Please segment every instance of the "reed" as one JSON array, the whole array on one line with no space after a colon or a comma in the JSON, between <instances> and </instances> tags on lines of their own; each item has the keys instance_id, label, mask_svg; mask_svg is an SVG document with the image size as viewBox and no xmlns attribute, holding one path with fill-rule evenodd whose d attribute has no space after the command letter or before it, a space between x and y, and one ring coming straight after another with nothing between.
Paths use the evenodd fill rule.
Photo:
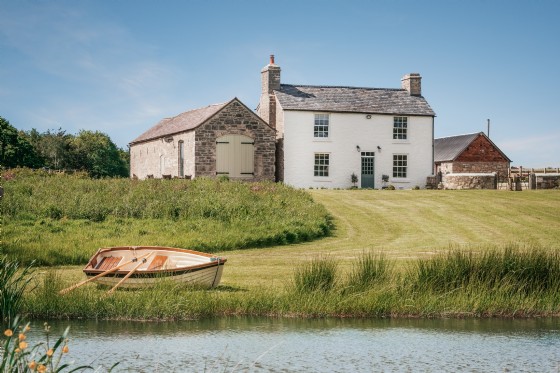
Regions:
<instances>
[{"instance_id":1,"label":"reed","mask_svg":"<svg viewBox=\"0 0 560 373\"><path fill-rule=\"evenodd\" d=\"M0 257L0 308L2 324L10 325L20 311L22 305L24 294L33 278L33 274L32 265L21 268L19 262L14 260L8 259L5 255Z\"/></svg>"},{"instance_id":2,"label":"reed","mask_svg":"<svg viewBox=\"0 0 560 373\"><path fill-rule=\"evenodd\" d=\"M382 284L393 277L393 273L394 263L389 261L386 255L381 253L363 252L354 264L353 269L349 277L348 288L354 290L364 290L376 285L377 284Z\"/></svg>"},{"instance_id":3,"label":"reed","mask_svg":"<svg viewBox=\"0 0 560 373\"><path fill-rule=\"evenodd\" d=\"M333 259L329 257L312 258L310 261L302 264L295 269L293 281L294 290L298 293L321 292L327 292L333 289L336 284L338 263Z\"/></svg>"},{"instance_id":4,"label":"reed","mask_svg":"<svg viewBox=\"0 0 560 373\"><path fill-rule=\"evenodd\" d=\"M520 248L513 245L509 245L499 250L485 249L477 252L460 250L456 249L429 259L418 260L409 275L416 289L426 289L433 292L447 292L466 287L473 286L484 289L493 289L499 287L508 286L514 289L523 291L528 294L536 292L559 290L560 281L560 255L558 251L545 250L541 248L529 246Z\"/></svg>"}]
</instances>

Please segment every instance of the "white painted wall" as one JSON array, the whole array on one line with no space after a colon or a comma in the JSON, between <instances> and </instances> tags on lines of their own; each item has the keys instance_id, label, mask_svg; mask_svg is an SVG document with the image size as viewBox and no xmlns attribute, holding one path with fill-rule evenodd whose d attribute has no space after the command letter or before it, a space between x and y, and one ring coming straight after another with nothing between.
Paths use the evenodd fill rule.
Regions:
<instances>
[{"instance_id":1,"label":"white painted wall","mask_svg":"<svg viewBox=\"0 0 560 373\"><path fill-rule=\"evenodd\" d=\"M348 188L352 186L350 174L354 173L361 179L361 153L357 151L356 146L362 151L375 152L375 188L382 188L382 174L390 175L389 182L397 188L410 189L416 186L425 187L426 177L433 174L433 117L408 116L408 140L393 140L393 115L372 115L368 120L365 114L343 113L330 113L329 138L314 138L314 112L292 111L284 111L284 182L295 187L304 188ZM314 153L330 153L330 164L329 177L314 177ZM406 179L392 178L393 154L408 154L408 174ZM360 186L361 180L356 185Z\"/></svg>"}]
</instances>

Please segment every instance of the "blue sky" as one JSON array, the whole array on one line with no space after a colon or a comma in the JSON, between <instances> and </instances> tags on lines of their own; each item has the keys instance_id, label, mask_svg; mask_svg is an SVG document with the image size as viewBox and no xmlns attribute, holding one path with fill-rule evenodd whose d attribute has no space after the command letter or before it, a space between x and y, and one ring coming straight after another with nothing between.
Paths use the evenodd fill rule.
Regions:
<instances>
[{"instance_id":1,"label":"blue sky","mask_svg":"<svg viewBox=\"0 0 560 373\"><path fill-rule=\"evenodd\" d=\"M182 1L82 0L78 1L0 0L0 114L18 129L43 131L61 128L75 135L81 129L103 131L121 148L161 119L189 110L237 97L250 107L255 109L260 95L260 71L273 53L282 69L282 82L294 84L334 85L387 88L400 88L400 78L407 73L421 73L423 94L436 112L436 138L487 130L487 119L491 120L490 138L512 159L513 164L527 167L560 166L560 42L560 1L523 1L443 0L439 1L393 0L371 1L338 0Z\"/></svg>"}]
</instances>

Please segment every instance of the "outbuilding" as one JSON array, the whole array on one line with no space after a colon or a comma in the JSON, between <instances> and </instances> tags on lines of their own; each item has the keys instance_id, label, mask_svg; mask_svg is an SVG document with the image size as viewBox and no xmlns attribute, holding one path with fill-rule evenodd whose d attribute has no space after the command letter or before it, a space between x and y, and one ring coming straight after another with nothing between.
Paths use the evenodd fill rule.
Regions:
<instances>
[{"instance_id":1,"label":"outbuilding","mask_svg":"<svg viewBox=\"0 0 560 373\"><path fill-rule=\"evenodd\" d=\"M434 166L438 180L443 188L450 189L493 189L497 187L497 183L507 177L511 161L483 132L434 139Z\"/></svg>"},{"instance_id":2,"label":"outbuilding","mask_svg":"<svg viewBox=\"0 0 560 373\"><path fill-rule=\"evenodd\" d=\"M202 108L191 110L170 118L165 118L130 143L130 174L132 178L144 179L149 178L188 178L226 176L232 179L239 179L251 181L269 180L275 181L275 151L276 131L238 99L234 98L227 103L210 105Z\"/></svg>"}]
</instances>

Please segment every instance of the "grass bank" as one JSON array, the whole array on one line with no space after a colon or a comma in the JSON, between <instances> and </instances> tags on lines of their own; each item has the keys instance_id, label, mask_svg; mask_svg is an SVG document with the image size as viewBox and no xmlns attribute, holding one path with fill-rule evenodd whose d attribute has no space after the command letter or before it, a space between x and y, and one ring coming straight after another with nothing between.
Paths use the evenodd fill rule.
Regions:
<instances>
[{"instance_id":1,"label":"grass bank","mask_svg":"<svg viewBox=\"0 0 560 373\"><path fill-rule=\"evenodd\" d=\"M560 252L530 247L509 247L499 250L466 251L454 250L399 266L394 259L388 259L381 254L368 252L361 254L348 271L344 271L337 260L327 256L315 258L296 266L282 284L273 287L265 286L253 291L225 285L210 291L184 288L165 281L152 288L141 291L120 291L110 296L106 296L107 289L90 286L80 288L62 297L56 292L67 285L66 278L60 271L48 270L26 300L27 310L31 316L57 318L146 319L158 320L191 319L221 316L330 317L509 317L560 316Z\"/></svg>"},{"instance_id":2,"label":"grass bank","mask_svg":"<svg viewBox=\"0 0 560 373\"><path fill-rule=\"evenodd\" d=\"M0 248L0 254L6 254L27 264L34 259L37 265L54 265L85 264L98 247L126 245L155 245L190 248L201 251L212 252L243 248L271 246L302 242L328 235L332 227L329 215L324 207L314 202L308 194L280 184L268 183L245 183L222 180L199 179L193 180L155 180L137 181L125 179L109 179L93 180L82 175L49 174L41 171L23 170L11 170L3 173L4 196L1 205L3 221L3 238Z\"/></svg>"}]
</instances>

